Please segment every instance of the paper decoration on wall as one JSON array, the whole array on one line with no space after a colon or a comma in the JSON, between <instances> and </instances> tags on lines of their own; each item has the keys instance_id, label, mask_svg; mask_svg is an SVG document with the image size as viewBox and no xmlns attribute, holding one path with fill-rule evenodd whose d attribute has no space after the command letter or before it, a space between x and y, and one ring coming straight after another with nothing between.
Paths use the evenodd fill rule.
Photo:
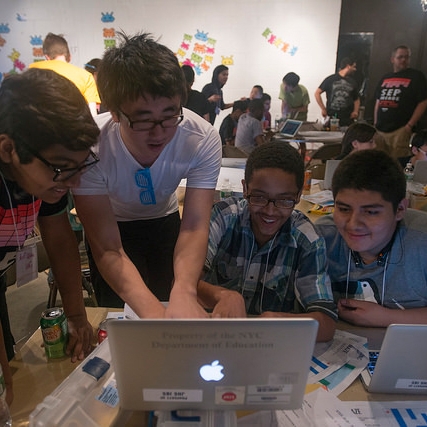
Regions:
<instances>
[{"instance_id":1,"label":"paper decoration on wall","mask_svg":"<svg viewBox=\"0 0 427 427\"><path fill-rule=\"evenodd\" d=\"M43 41L41 35L37 36L36 35L34 36L30 36L30 43L32 46L33 63L34 62L40 61L44 60L43 47L42 49Z\"/></svg>"},{"instance_id":2,"label":"paper decoration on wall","mask_svg":"<svg viewBox=\"0 0 427 427\"><path fill-rule=\"evenodd\" d=\"M10 73L17 72L17 70L21 71L21 72L25 69L26 65L22 62L19 59L21 54L13 48L12 51L12 52L9 56L8 54L8 58L10 58L13 64L13 70L10 71Z\"/></svg>"},{"instance_id":3,"label":"paper decoration on wall","mask_svg":"<svg viewBox=\"0 0 427 427\"><path fill-rule=\"evenodd\" d=\"M194 68L195 73L198 75L208 71L211 67L214 60L215 52L215 47L217 40L208 36L208 32L201 31L197 29L195 34L193 35L186 33L183 36L180 46L177 51L176 55L181 65L188 65ZM232 56L226 57L222 57L222 63L230 65L234 64Z\"/></svg>"},{"instance_id":4,"label":"paper decoration on wall","mask_svg":"<svg viewBox=\"0 0 427 427\"><path fill-rule=\"evenodd\" d=\"M103 28L103 32L104 46L105 50L116 46L116 42L115 35L116 37L115 28ZM115 21L115 17L113 16L113 12L107 12L105 13L101 12L101 22L106 23L110 23Z\"/></svg>"},{"instance_id":5,"label":"paper decoration on wall","mask_svg":"<svg viewBox=\"0 0 427 427\"><path fill-rule=\"evenodd\" d=\"M27 20L25 14L23 14L17 13L16 16L17 21L24 22Z\"/></svg>"},{"instance_id":6,"label":"paper decoration on wall","mask_svg":"<svg viewBox=\"0 0 427 427\"><path fill-rule=\"evenodd\" d=\"M9 74L13 74L24 70L26 66L23 62L19 59L21 55L17 50L13 48L11 53L7 57L11 60L12 64L12 69L8 72L4 73L0 73L0 81L2 81L5 76ZM9 24L0 23L0 34L9 34L10 32ZM0 35L0 47L4 47L8 41L4 37Z\"/></svg>"},{"instance_id":7,"label":"paper decoration on wall","mask_svg":"<svg viewBox=\"0 0 427 427\"><path fill-rule=\"evenodd\" d=\"M0 33L5 34L9 33L10 31L9 25L7 22L6 24L2 23L0 25Z\"/></svg>"},{"instance_id":8,"label":"paper decoration on wall","mask_svg":"<svg viewBox=\"0 0 427 427\"><path fill-rule=\"evenodd\" d=\"M293 56L297 53L298 47L287 42L282 39L275 34L273 32L270 28L266 28L262 34L262 35L266 40L269 44L275 47L284 53L286 53L292 56Z\"/></svg>"}]
</instances>

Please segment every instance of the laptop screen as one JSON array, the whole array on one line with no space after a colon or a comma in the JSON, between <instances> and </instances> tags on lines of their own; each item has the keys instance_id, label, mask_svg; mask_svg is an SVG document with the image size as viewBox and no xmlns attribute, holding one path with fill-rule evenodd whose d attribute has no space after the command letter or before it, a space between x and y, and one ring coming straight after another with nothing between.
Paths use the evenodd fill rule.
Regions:
<instances>
[{"instance_id":1,"label":"laptop screen","mask_svg":"<svg viewBox=\"0 0 427 427\"><path fill-rule=\"evenodd\" d=\"M239 409L254 410L293 409L301 407L317 332L318 323L313 319L292 318L266 319L168 319L112 320L107 324L108 338L118 389L121 408L127 410L178 410L182 409L203 410L234 410Z\"/></svg>"},{"instance_id":2,"label":"laptop screen","mask_svg":"<svg viewBox=\"0 0 427 427\"><path fill-rule=\"evenodd\" d=\"M281 134L286 135L284 136L294 137L297 133L303 122L302 121L287 119L280 130Z\"/></svg>"}]
</instances>

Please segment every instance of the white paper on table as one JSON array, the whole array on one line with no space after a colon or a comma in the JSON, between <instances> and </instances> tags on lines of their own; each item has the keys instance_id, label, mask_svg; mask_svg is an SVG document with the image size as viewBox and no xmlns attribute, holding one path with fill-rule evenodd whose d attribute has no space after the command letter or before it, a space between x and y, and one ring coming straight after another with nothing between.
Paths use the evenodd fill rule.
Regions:
<instances>
[{"instance_id":1,"label":"white paper on table","mask_svg":"<svg viewBox=\"0 0 427 427\"><path fill-rule=\"evenodd\" d=\"M352 412L351 407L347 406L331 393L330 393L321 388L305 395L302 409L294 410L276 411L277 427L366 427L364 423L359 419L357 415Z\"/></svg>"},{"instance_id":2,"label":"white paper on table","mask_svg":"<svg viewBox=\"0 0 427 427\"><path fill-rule=\"evenodd\" d=\"M365 427L371 426L380 427L399 427L403 426L410 427L421 427L427 425L427 400L422 401L411 401L379 402L358 401L350 402L342 402L346 409L349 410L358 417Z\"/></svg>"},{"instance_id":3,"label":"white paper on table","mask_svg":"<svg viewBox=\"0 0 427 427\"><path fill-rule=\"evenodd\" d=\"M328 343L317 343L314 352L311 362L308 383L313 384L327 377L347 364L359 369L359 373L365 368L368 362L369 353L367 347L367 338L355 335L345 331L336 330L332 341ZM352 384L348 382L347 386Z\"/></svg>"},{"instance_id":4,"label":"white paper on table","mask_svg":"<svg viewBox=\"0 0 427 427\"><path fill-rule=\"evenodd\" d=\"M323 206L330 206L334 205L334 201L332 191L330 190L324 190L314 194L306 195L302 195L300 198L309 202Z\"/></svg>"}]
</instances>

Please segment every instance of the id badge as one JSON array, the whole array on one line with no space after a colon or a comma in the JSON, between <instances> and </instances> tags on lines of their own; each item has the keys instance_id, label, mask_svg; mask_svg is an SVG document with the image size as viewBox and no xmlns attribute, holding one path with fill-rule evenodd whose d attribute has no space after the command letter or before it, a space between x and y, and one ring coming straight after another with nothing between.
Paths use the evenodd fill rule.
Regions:
<instances>
[{"instance_id":1,"label":"id badge","mask_svg":"<svg viewBox=\"0 0 427 427\"><path fill-rule=\"evenodd\" d=\"M38 266L37 247L36 243L24 246L16 252L16 280L17 288L37 278L38 276Z\"/></svg>"}]
</instances>

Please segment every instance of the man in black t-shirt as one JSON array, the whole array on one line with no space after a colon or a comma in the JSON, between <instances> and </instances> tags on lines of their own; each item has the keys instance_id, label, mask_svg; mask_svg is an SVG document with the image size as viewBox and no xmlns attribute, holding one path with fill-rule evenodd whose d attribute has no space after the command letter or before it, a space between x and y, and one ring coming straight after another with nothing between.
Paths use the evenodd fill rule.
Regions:
<instances>
[{"instance_id":1,"label":"man in black t-shirt","mask_svg":"<svg viewBox=\"0 0 427 427\"><path fill-rule=\"evenodd\" d=\"M427 82L425 76L421 71L409 68L411 52L408 47L403 45L395 48L392 53L391 58L391 62L393 66L393 72L385 74L377 85L376 94L376 100L374 112L374 124L389 146L390 154L395 158L407 156L411 154L409 144L413 129L421 117L424 113L427 106Z\"/></svg>"},{"instance_id":2,"label":"man in black t-shirt","mask_svg":"<svg viewBox=\"0 0 427 427\"><path fill-rule=\"evenodd\" d=\"M315 92L315 98L320 108L323 117L337 117L340 121L340 126L350 126L358 116L360 104L357 83L351 76L356 70L356 62L348 58L343 58L340 64L340 68L338 72L325 78ZM327 100L326 107L320 95L325 91Z\"/></svg>"}]
</instances>

